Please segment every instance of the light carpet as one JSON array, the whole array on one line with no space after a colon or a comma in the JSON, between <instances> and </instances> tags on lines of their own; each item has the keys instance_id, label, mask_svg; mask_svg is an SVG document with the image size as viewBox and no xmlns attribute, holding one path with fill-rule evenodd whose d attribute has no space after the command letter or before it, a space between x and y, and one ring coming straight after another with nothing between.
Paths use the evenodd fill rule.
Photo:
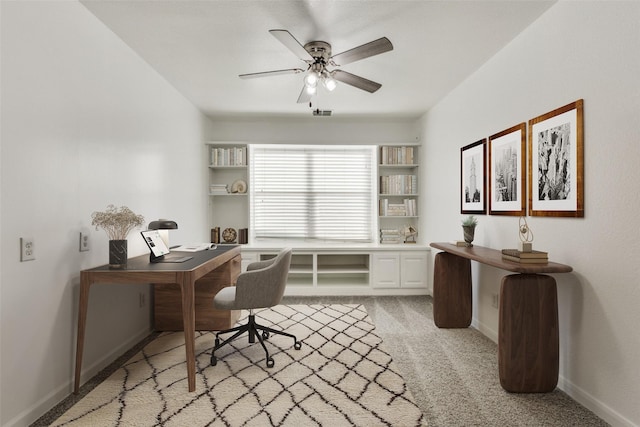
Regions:
<instances>
[{"instance_id":1,"label":"light carpet","mask_svg":"<svg viewBox=\"0 0 640 427\"><path fill-rule=\"evenodd\" d=\"M249 344L246 335L217 351L218 363L215 367L209 365L214 333L196 332L196 391L188 394L187 389L184 337L182 333L164 333L147 345L124 365L56 420L55 426L266 426L293 425L422 426L424 416L419 409L363 306L338 304L318 305L283 305L255 312L258 322L295 334L302 343L302 349L295 351L292 338L272 335L266 343L275 362L274 368L266 368L264 352L259 343Z\"/></svg>"}]
</instances>

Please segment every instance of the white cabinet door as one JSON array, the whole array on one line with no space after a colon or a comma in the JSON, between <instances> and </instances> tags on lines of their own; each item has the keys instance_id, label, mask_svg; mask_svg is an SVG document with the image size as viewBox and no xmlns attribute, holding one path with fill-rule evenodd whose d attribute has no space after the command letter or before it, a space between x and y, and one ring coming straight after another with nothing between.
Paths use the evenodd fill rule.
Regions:
<instances>
[{"instance_id":1,"label":"white cabinet door","mask_svg":"<svg viewBox=\"0 0 640 427\"><path fill-rule=\"evenodd\" d=\"M396 288L400 287L400 257L399 253L375 252L372 255L372 264L371 268L372 274L371 286L374 288Z\"/></svg>"},{"instance_id":2,"label":"white cabinet door","mask_svg":"<svg viewBox=\"0 0 640 427\"><path fill-rule=\"evenodd\" d=\"M401 265L400 269L401 281L401 287L406 288L426 288L428 275L427 252L408 252L401 254Z\"/></svg>"}]
</instances>

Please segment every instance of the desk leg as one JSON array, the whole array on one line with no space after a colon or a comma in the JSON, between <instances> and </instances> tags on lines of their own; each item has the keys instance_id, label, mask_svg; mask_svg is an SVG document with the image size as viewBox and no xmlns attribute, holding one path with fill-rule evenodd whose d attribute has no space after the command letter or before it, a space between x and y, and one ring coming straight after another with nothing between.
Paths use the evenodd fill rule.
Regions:
<instances>
[{"instance_id":1,"label":"desk leg","mask_svg":"<svg viewBox=\"0 0 640 427\"><path fill-rule=\"evenodd\" d=\"M186 358L188 382L188 388L189 392L195 391L195 290L195 281L191 273L181 273L180 283L182 298L183 328L185 337Z\"/></svg>"},{"instance_id":2,"label":"desk leg","mask_svg":"<svg viewBox=\"0 0 640 427\"><path fill-rule=\"evenodd\" d=\"M91 284L86 276L81 272L81 278L79 300L78 325L75 369L74 390L74 394L78 393L80 385L81 369L83 357L83 351L86 327L87 310L90 286Z\"/></svg>"},{"instance_id":3,"label":"desk leg","mask_svg":"<svg viewBox=\"0 0 640 427\"><path fill-rule=\"evenodd\" d=\"M434 322L437 327L444 328L466 328L471 324L472 312L472 304L471 273L470 260L446 252L436 253L434 264L433 307Z\"/></svg>"},{"instance_id":4,"label":"desk leg","mask_svg":"<svg viewBox=\"0 0 640 427\"><path fill-rule=\"evenodd\" d=\"M557 385L559 365L559 345L557 291L555 279L551 276L534 274L517 274L505 276L502 280L500 299L498 348L499 374L502 387L509 392L528 393L553 391Z\"/></svg>"}]
</instances>

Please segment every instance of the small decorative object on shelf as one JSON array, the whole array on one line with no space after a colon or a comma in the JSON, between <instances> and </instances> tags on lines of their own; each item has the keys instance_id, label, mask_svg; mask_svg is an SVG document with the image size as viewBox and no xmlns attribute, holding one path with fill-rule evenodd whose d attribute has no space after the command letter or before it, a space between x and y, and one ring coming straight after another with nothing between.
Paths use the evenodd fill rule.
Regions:
<instances>
[{"instance_id":1,"label":"small decorative object on shelf","mask_svg":"<svg viewBox=\"0 0 640 427\"><path fill-rule=\"evenodd\" d=\"M238 231L238 243L241 244L247 244L248 242L248 228L240 228Z\"/></svg>"},{"instance_id":2,"label":"small decorative object on shelf","mask_svg":"<svg viewBox=\"0 0 640 427\"><path fill-rule=\"evenodd\" d=\"M244 180L238 179L232 183L230 192L233 193L239 193L243 194L247 192L247 184Z\"/></svg>"},{"instance_id":3,"label":"small decorative object on shelf","mask_svg":"<svg viewBox=\"0 0 640 427\"><path fill-rule=\"evenodd\" d=\"M215 227L211 229L211 243L220 243L220 227Z\"/></svg>"},{"instance_id":4,"label":"small decorative object on shelf","mask_svg":"<svg viewBox=\"0 0 640 427\"><path fill-rule=\"evenodd\" d=\"M475 228L477 224L477 219L474 215L470 215L462 221L463 232L464 240L467 244L468 247L473 246L472 243L474 239Z\"/></svg>"},{"instance_id":5,"label":"small decorative object on shelf","mask_svg":"<svg viewBox=\"0 0 640 427\"><path fill-rule=\"evenodd\" d=\"M234 243L237 237L237 233L235 229L233 228L226 228L222 233L222 237L225 242L228 243Z\"/></svg>"},{"instance_id":6,"label":"small decorative object on shelf","mask_svg":"<svg viewBox=\"0 0 640 427\"><path fill-rule=\"evenodd\" d=\"M404 230L403 228L403 233L405 237L404 243L416 243L416 238L418 233L416 229L410 225L405 225Z\"/></svg>"},{"instance_id":7,"label":"small decorative object on shelf","mask_svg":"<svg viewBox=\"0 0 640 427\"><path fill-rule=\"evenodd\" d=\"M126 237L133 229L144 225L144 217L141 215L137 215L127 207L123 206L119 208L113 205L108 205L104 212L97 211L92 213L92 224L96 229L101 228L106 232L110 240L109 245L109 264L110 268L118 269L126 267L127 261L127 242Z\"/></svg>"},{"instance_id":8,"label":"small decorative object on shelf","mask_svg":"<svg viewBox=\"0 0 640 427\"><path fill-rule=\"evenodd\" d=\"M522 252L531 252L532 250L533 233L528 225L525 217L520 217L519 222L519 236L520 240L518 249Z\"/></svg>"}]
</instances>

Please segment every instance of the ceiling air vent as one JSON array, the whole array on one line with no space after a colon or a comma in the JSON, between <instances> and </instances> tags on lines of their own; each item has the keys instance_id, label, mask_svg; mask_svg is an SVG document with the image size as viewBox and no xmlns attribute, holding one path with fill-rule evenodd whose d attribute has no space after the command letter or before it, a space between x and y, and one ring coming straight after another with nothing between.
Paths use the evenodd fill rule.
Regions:
<instances>
[{"instance_id":1,"label":"ceiling air vent","mask_svg":"<svg viewBox=\"0 0 640 427\"><path fill-rule=\"evenodd\" d=\"M324 110L316 109L312 111L313 116L331 116L332 114L332 110Z\"/></svg>"}]
</instances>

